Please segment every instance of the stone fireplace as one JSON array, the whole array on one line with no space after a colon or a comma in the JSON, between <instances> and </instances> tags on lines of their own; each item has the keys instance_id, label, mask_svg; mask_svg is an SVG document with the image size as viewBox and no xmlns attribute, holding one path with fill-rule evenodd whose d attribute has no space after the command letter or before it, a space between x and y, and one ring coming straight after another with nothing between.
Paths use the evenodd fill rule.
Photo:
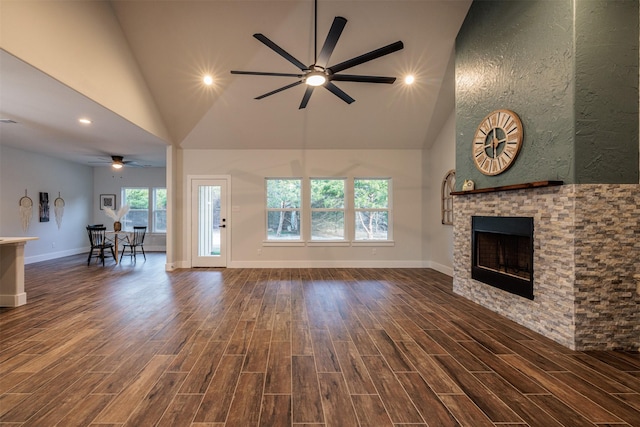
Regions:
<instances>
[{"instance_id":1,"label":"stone fireplace","mask_svg":"<svg viewBox=\"0 0 640 427\"><path fill-rule=\"evenodd\" d=\"M454 199L454 292L509 318L571 349L582 350L610 349L640 350L640 186L636 184L573 184L490 192L458 192ZM530 217L533 223L533 299L526 298L472 278L472 219L474 217Z\"/></svg>"}]
</instances>

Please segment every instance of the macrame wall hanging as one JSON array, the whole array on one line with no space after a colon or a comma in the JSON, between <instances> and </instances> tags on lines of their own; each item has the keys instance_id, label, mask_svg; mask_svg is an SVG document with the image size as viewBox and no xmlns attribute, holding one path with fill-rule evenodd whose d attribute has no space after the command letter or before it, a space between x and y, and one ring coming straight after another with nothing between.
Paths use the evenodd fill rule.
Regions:
<instances>
[{"instance_id":1,"label":"macrame wall hanging","mask_svg":"<svg viewBox=\"0 0 640 427\"><path fill-rule=\"evenodd\" d=\"M55 199L54 204L54 211L56 222L59 230L61 227L61 225L64 212L65 203L63 199L61 197L59 191L59 196Z\"/></svg>"},{"instance_id":2,"label":"macrame wall hanging","mask_svg":"<svg viewBox=\"0 0 640 427\"><path fill-rule=\"evenodd\" d=\"M23 230L25 232L27 231L33 214L33 203L32 199L27 196L27 190L25 190L25 194L19 201L20 218Z\"/></svg>"}]
</instances>

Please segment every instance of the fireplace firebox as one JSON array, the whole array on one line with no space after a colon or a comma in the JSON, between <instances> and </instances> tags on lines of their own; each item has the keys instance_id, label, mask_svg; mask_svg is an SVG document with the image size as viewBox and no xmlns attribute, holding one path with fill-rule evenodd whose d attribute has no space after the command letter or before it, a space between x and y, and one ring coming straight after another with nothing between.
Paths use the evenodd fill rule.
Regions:
<instances>
[{"instance_id":1,"label":"fireplace firebox","mask_svg":"<svg viewBox=\"0 0 640 427\"><path fill-rule=\"evenodd\" d=\"M471 275L473 279L526 298L533 300L533 232L534 226L532 217L500 217L472 216L472 258Z\"/></svg>"}]
</instances>

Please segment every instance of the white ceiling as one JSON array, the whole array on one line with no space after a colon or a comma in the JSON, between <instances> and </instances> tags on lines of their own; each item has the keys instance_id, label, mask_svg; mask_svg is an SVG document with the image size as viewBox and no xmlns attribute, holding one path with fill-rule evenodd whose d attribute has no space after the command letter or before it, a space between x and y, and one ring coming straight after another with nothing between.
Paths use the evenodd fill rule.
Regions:
<instances>
[{"instance_id":1,"label":"white ceiling","mask_svg":"<svg viewBox=\"0 0 640 427\"><path fill-rule=\"evenodd\" d=\"M316 88L306 109L298 109L305 88L301 85L258 101L252 98L296 81L292 78L231 75L230 70L242 70L296 73L298 69L251 36L261 32L304 63L313 63L313 0L234 0L164 1L120 0L110 2L172 140L163 141L4 51L0 50L0 119L13 119L17 124L0 124L0 143L88 164L117 154L146 165L163 165L167 143L184 148L258 149L380 148L409 149L429 146L454 106L454 83L453 50L456 36L472 0L320 0L318 7L318 51L335 16L344 16L348 21L329 63L335 64L399 40L403 41L405 49L349 69L343 73L400 77L393 85L345 82L335 83L357 101L350 106L323 88ZM212 87L202 86L200 79L204 72L212 73L216 81ZM89 127L78 125L77 118L82 115L92 116L94 124ZM400 78L412 72L418 81L412 86L405 86Z\"/></svg>"}]
</instances>

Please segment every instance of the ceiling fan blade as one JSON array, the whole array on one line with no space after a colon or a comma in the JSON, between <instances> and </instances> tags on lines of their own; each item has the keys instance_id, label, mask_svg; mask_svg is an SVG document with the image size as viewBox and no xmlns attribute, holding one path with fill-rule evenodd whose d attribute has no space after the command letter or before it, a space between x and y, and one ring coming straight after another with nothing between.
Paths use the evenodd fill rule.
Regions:
<instances>
[{"instance_id":1,"label":"ceiling fan blade","mask_svg":"<svg viewBox=\"0 0 640 427\"><path fill-rule=\"evenodd\" d=\"M146 164L142 164L136 161L132 161L124 161L123 164L127 167L147 167L150 166Z\"/></svg>"},{"instance_id":2,"label":"ceiling fan blade","mask_svg":"<svg viewBox=\"0 0 640 427\"><path fill-rule=\"evenodd\" d=\"M276 44L261 33L257 33L253 35L253 36L267 46L297 67L302 71L308 70L308 67Z\"/></svg>"},{"instance_id":3,"label":"ceiling fan blade","mask_svg":"<svg viewBox=\"0 0 640 427\"><path fill-rule=\"evenodd\" d=\"M382 83L391 84L395 82L396 78L394 77L370 76L352 75L338 74L330 75L330 79L334 81L362 82L369 83Z\"/></svg>"},{"instance_id":4,"label":"ceiling fan blade","mask_svg":"<svg viewBox=\"0 0 640 427\"><path fill-rule=\"evenodd\" d=\"M243 71L231 70L231 74L249 75L272 76L291 77L302 78L303 74L281 73L265 72Z\"/></svg>"},{"instance_id":5,"label":"ceiling fan blade","mask_svg":"<svg viewBox=\"0 0 640 427\"><path fill-rule=\"evenodd\" d=\"M329 81L324 84L324 87L328 89L331 92L340 98L345 102L349 104L353 103L356 100L352 98L347 94L336 86L331 82Z\"/></svg>"},{"instance_id":6,"label":"ceiling fan blade","mask_svg":"<svg viewBox=\"0 0 640 427\"><path fill-rule=\"evenodd\" d=\"M335 65L328 68L329 71L334 74L344 70L378 58L383 56L397 51L403 49L403 44L401 40L383 47L364 54Z\"/></svg>"},{"instance_id":7,"label":"ceiling fan blade","mask_svg":"<svg viewBox=\"0 0 640 427\"><path fill-rule=\"evenodd\" d=\"M302 81L298 81L280 88L262 95L255 98L253 98L257 100L262 99L269 96L285 90L296 86L302 83Z\"/></svg>"},{"instance_id":8,"label":"ceiling fan blade","mask_svg":"<svg viewBox=\"0 0 640 427\"><path fill-rule=\"evenodd\" d=\"M335 17L326 39L319 55L317 59L315 64L323 68L327 67L330 57L347 22L345 18L339 16Z\"/></svg>"},{"instance_id":9,"label":"ceiling fan blade","mask_svg":"<svg viewBox=\"0 0 640 427\"><path fill-rule=\"evenodd\" d=\"M314 86L307 86L307 87L303 96L303 98L299 107L299 109L305 109L307 105L312 94L314 89Z\"/></svg>"}]
</instances>

